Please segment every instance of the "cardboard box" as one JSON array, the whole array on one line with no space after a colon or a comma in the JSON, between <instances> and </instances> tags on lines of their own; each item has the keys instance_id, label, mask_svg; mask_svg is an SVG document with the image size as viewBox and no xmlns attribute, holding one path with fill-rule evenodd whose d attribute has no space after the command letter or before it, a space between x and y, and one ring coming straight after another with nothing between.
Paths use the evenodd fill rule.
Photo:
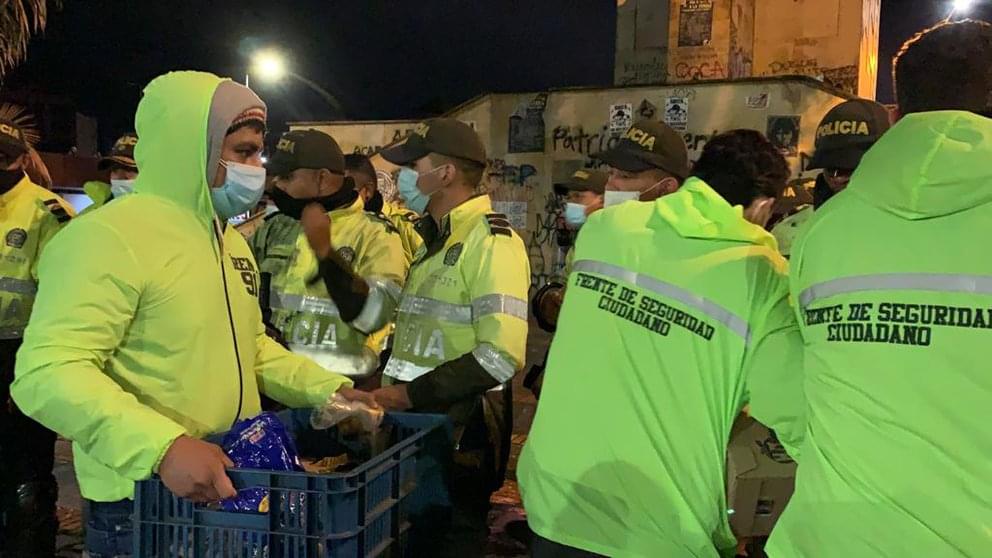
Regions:
<instances>
[{"instance_id":1,"label":"cardboard box","mask_svg":"<svg viewBox=\"0 0 992 558\"><path fill-rule=\"evenodd\" d=\"M735 535L741 538L768 536L793 493L797 465L786 453L784 449L767 427L748 417L740 417L734 424L728 449L727 465L728 509L730 525Z\"/></svg>"}]
</instances>

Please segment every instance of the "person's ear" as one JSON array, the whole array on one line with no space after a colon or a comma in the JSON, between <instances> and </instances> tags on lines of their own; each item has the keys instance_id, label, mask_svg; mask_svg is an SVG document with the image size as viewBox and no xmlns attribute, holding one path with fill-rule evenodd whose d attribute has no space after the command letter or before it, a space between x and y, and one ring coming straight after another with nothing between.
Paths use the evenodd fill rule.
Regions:
<instances>
[{"instance_id":1,"label":"person's ear","mask_svg":"<svg viewBox=\"0 0 992 558\"><path fill-rule=\"evenodd\" d=\"M748 221L763 228L766 226L771 217L775 200L774 198L761 196L752 201L751 203L744 211L743 217Z\"/></svg>"},{"instance_id":2,"label":"person's ear","mask_svg":"<svg viewBox=\"0 0 992 558\"><path fill-rule=\"evenodd\" d=\"M659 185L659 188L661 195L665 195L673 193L678 190L680 185L678 179L674 177L667 177L663 179Z\"/></svg>"},{"instance_id":3,"label":"person's ear","mask_svg":"<svg viewBox=\"0 0 992 558\"><path fill-rule=\"evenodd\" d=\"M446 187L450 185L455 181L456 169L454 165L450 163L447 163L443 166L443 170L439 172L439 177L441 181L442 186Z\"/></svg>"}]
</instances>

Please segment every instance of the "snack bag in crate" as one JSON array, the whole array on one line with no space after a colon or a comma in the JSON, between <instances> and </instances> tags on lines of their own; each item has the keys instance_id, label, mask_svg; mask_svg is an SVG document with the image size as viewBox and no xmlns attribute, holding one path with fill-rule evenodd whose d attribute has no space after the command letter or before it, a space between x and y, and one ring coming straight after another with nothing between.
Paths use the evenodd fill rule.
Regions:
<instances>
[{"instance_id":1,"label":"snack bag in crate","mask_svg":"<svg viewBox=\"0 0 992 558\"><path fill-rule=\"evenodd\" d=\"M238 422L224 437L222 444L226 453L238 468L284 471L303 471L295 444L283 424L275 414L266 412L255 417ZM264 513L268 511L269 501L269 491L264 488L249 488L240 490L237 497L221 502L221 508L226 511Z\"/></svg>"}]
</instances>

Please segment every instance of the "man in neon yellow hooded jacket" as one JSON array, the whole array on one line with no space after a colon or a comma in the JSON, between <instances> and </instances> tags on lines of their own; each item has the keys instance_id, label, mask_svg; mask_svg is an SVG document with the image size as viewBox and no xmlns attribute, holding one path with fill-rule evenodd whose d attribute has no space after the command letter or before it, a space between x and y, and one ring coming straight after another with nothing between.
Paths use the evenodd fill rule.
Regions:
<instances>
[{"instance_id":1,"label":"man in neon yellow hooded jacket","mask_svg":"<svg viewBox=\"0 0 992 558\"><path fill-rule=\"evenodd\" d=\"M98 502L112 502L133 497L134 483L155 473L166 452L180 436L200 437L228 429L234 421L260 412L259 391L291 407L315 406L350 381L286 350L265 336L258 304L258 270L243 236L216 217L207 179L217 174L218 140L210 134L217 111L211 108L229 81L201 72L176 72L157 78L147 86L135 117L139 140L135 153L141 171L132 194L67 228L52 241L39 264L39 292L17 363L13 397L24 412L73 442L75 465L83 497ZM226 130L231 119L219 124Z\"/></svg>"}]
</instances>

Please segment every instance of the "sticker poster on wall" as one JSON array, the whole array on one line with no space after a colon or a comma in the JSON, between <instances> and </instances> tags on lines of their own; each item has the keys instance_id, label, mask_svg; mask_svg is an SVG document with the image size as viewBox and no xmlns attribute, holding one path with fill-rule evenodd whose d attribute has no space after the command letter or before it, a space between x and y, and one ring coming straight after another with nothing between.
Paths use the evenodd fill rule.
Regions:
<instances>
[{"instance_id":1,"label":"sticker poster on wall","mask_svg":"<svg viewBox=\"0 0 992 558\"><path fill-rule=\"evenodd\" d=\"M707 45L711 42L713 11L713 0L682 0L679 9L678 47L694 47Z\"/></svg>"},{"instance_id":2,"label":"sticker poster on wall","mask_svg":"<svg viewBox=\"0 0 992 558\"><path fill-rule=\"evenodd\" d=\"M789 116L769 116L767 122L767 137L784 156L789 157L793 157L798 155L798 147L800 127L800 116L787 115Z\"/></svg>"},{"instance_id":3,"label":"sticker poster on wall","mask_svg":"<svg viewBox=\"0 0 992 558\"><path fill-rule=\"evenodd\" d=\"M664 115L664 122L676 131L686 131L688 122L688 105L689 101L687 97L675 96L666 97Z\"/></svg>"},{"instance_id":4,"label":"sticker poster on wall","mask_svg":"<svg viewBox=\"0 0 992 558\"><path fill-rule=\"evenodd\" d=\"M623 103L621 104L614 104L610 105L609 116L609 131L612 136L620 136L629 129L633 122L633 107L631 103Z\"/></svg>"},{"instance_id":5,"label":"sticker poster on wall","mask_svg":"<svg viewBox=\"0 0 992 558\"><path fill-rule=\"evenodd\" d=\"M548 97L546 93L542 93L535 96L533 100L529 102L521 103L509 118L508 153L544 152L545 132L544 114Z\"/></svg>"},{"instance_id":6,"label":"sticker poster on wall","mask_svg":"<svg viewBox=\"0 0 992 558\"><path fill-rule=\"evenodd\" d=\"M523 201L504 201L494 200L492 203L493 211L499 213L505 214L512 227L520 234L527 229L527 202Z\"/></svg>"}]
</instances>

